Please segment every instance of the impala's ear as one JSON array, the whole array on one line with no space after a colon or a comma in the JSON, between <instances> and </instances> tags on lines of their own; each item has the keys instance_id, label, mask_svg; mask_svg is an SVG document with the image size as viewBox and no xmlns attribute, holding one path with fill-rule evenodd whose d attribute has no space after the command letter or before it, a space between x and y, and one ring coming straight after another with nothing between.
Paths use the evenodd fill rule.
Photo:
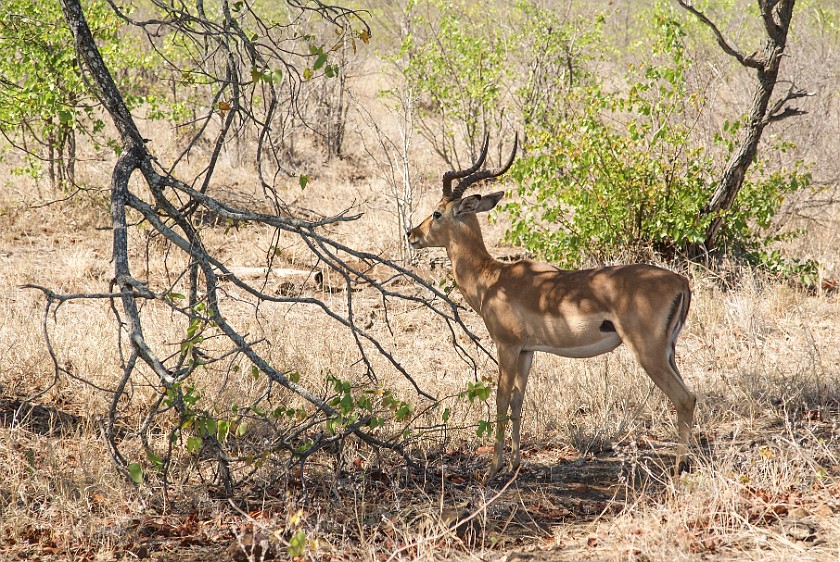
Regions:
<instances>
[{"instance_id":1,"label":"impala's ear","mask_svg":"<svg viewBox=\"0 0 840 562\"><path fill-rule=\"evenodd\" d=\"M504 192L500 191L484 195L476 194L461 199L456 210L455 215L460 215L470 213L486 212L494 208L503 197Z\"/></svg>"}]
</instances>

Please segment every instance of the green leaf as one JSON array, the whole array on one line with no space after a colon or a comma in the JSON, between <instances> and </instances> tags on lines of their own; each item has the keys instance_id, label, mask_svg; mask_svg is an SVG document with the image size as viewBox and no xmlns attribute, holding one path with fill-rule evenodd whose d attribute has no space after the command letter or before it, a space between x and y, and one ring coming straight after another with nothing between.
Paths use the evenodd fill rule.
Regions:
<instances>
[{"instance_id":1,"label":"green leaf","mask_svg":"<svg viewBox=\"0 0 840 562\"><path fill-rule=\"evenodd\" d=\"M335 434L337 429L342 423L342 419L339 415L339 417L335 417L331 418L326 421L326 425L327 431L331 434Z\"/></svg>"},{"instance_id":2,"label":"green leaf","mask_svg":"<svg viewBox=\"0 0 840 562\"><path fill-rule=\"evenodd\" d=\"M131 479L135 484L141 484L143 479L143 473L142 468L139 463L132 463L127 466L128 473Z\"/></svg>"},{"instance_id":3,"label":"green leaf","mask_svg":"<svg viewBox=\"0 0 840 562\"><path fill-rule=\"evenodd\" d=\"M225 420L218 420L217 425L217 438L220 443L223 444L226 442L230 431L230 422Z\"/></svg>"},{"instance_id":4,"label":"green leaf","mask_svg":"<svg viewBox=\"0 0 840 562\"><path fill-rule=\"evenodd\" d=\"M400 407L395 411L395 417L396 421L402 421L411 415L411 406L407 403L402 403Z\"/></svg>"},{"instance_id":5,"label":"green leaf","mask_svg":"<svg viewBox=\"0 0 840 562\"><path fill-rule=\"evenodd\" d=\"M299 177L299 184L301 188L301 189L305 189L310 180L310 176L305 174L301 174Z\"/></svg>"},{"instance_id":6,"label":"green leaf","mask_svg":"<svg viewBox=\"0 0 840 562\"><path fill-rule=\"evenodd\" d=\"M346 393L340 402L340 407L341 411L345 414L349 413L353 409L355 404L352 395Z\"/></svg>"},{"instance_id":7,"label":"green leaf","mask_svg":"<svg viewBox=\"0 0 840 562\"><path fill-rule=\"evenodd\" d=\"M147 451L147 459L152 462L156 469L161 469L163 465L163 459L150 451Z\"/></svg>"},{"instance_id":8,"label":"green leaf","mask_svg":"<svg viewBox=\"0 0 840 562\"><path fill-rule=\"evenodd\" d=\"M187 450L191 453L195 454L199 452L202 446L203 442L202 438L198 436L190 436L187 440Z\"/></svg>"},{"instance_id":9,"label":"green leaf","mask_svg":"<svg viewBox=\"0 0 840 562\"><path fill-rule=\"evenodd\" d=\"M313 70L316 71L323 67L326 62L327 62L328 56L327 54L322 52L318 56L313 66Z\"/></svg>"},{"instance_id":10,"label":"green leaf","mask_svg":"<svg viewBox=\"0 0 840 562\"><path fill-rule=\"evenodd\" d=\"M299 530L289 539L288 552L291 558L296 558L302 557L305 553L307 544L307 536L305 531Z\"/></svg>"}]
</instances>

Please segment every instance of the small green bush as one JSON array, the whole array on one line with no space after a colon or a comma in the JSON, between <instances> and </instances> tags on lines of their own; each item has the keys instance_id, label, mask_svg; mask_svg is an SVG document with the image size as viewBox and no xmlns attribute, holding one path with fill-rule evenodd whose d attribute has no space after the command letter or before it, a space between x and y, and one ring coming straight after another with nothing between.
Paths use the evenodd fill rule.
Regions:
<instances>
[{"instance_id":1,"label":"small green bush","mask_svg":"<svg viewBox=\"0 0 840 562\"><path fill-rule=\"evenodd\" d=\"M652 44L649 62L631 67L621 83L607 86L591 79L570 88L561 106L547 107L545 116L526 125L525 153L512 170L519 196L500 208L509 215L511 225L506 233L507 242L524 247L541 258L572 268L591 259L601 262L632 256L643 259L653 253L668 257L689 252L703 242L711 216L703 213L725 159L734 149L740 121L725 122L709 149L698 139L697 122L706 108L706 99L687 88L686 75L691 63L685 52L682 27L677 20L660 10L656 11L657 39ZM809 187L811 177L803 165L766 174L760 161L753 166L733 207L725 215L719 241L729 251L760 263L767 244L779 238L765 233L788 194Z\"/></svg>"}]
</instances>

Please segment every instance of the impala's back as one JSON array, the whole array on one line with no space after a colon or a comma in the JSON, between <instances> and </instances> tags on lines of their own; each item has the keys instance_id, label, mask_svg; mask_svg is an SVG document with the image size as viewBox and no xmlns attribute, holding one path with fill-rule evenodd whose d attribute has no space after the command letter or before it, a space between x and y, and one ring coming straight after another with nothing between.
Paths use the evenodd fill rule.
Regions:
<instances>
[{"instance_id":1,"label":"impala's back","mask_svg":"<svg viewBox=\"0 0 840 562\"><path fill-rule=\"evenodd\" d=\"M523 261L501 267L497 282L485 292L479 311L494 340L521 342L524 350L546 352L568 357L590 357L611 351L621 344L622 334L637 328L634 318L643 317L651 320L661 308L661 297L668 295L675 296L687 288L687 282L672 272L648 265L631 265L588 270L561 270L550 265L528 261ZM660 314L655 322L664 335L669 318Z\"/></svg>"}]
</instances>

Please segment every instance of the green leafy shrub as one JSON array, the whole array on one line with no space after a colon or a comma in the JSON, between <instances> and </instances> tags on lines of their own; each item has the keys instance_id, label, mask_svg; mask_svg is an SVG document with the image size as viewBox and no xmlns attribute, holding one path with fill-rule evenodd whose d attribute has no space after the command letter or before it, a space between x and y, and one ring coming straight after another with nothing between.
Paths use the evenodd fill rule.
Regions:
<instances>
[{"instance_id":1,"label":"green leafy shrub","mask_svg":"<svg viewBox=\"0 0 840 562\"><path fill-rule=\"evenodd\" d=\"M669 257L692 250L704 241L706 229L712 217L701 212L708 201L723 160L734 150L734 140L741 122L725 122L711 150L698 141L697 121L706 108L706 99L687 87L686 74L692 62L686 57L681 23L661 11L656 12L657 40L652 44L649 62L630 68L622 83L605 86L591 79L570 88L562 104L545 108L545 115L526 124L526 151L511 173L518 185L518 197L500 208L511 217L506 241L523 246L541 258L572 268L590 259L602 262L626 257L644 258L653 253ZM752 168L736 204L726 213L720 238L724 247L744 257L761 261L761 250L775 238L765 233L788 194L810 186L810 176L802 165L766 175L760 163Z\"/></svg>"},{"instance_id":2,"label":"green leafy shrub","mask_svg":"<svg viewBox=\"0 0 840 562\"><path fill-rule=\"evenodd\" d=\"M30 156L17 171L38 178L42 172L42 163L46 163L51 182L55 186L74 181L74 165L76 157L76 134L90 138L98 149L105 126L98 105L82 76L77 62L74 43L58 2L40 2L33 0L7 0L0 11L0 46L5 55L0 60L0 128L7 140ZM121 21L106 2L99 0L90 3L86 10L86 17L105 60L114 69L130 106L134 107L144 100L130 86L130 71L142 69L147 59L132 41L127 41L121 30Z\"/></svg>"},{"instance_id":3,"label":"green leafy shrub","mask_svg":"<svg viewBox=\"0 0 840 562\"><path fill-rule=\"evenodd\" d=\"M404 39L402 51L408 58L405 74L410 87L427 101L420 109L418 120L420 132L430 140L447 163L454 164L457 160L457 141L466 141L466 145L477 151L483 134L489 123L498 124L502 114L502 90L506 69L505 58L507 50L505 40L494 23L486 5L442 0L420 0L411 3L410 12L414 29L433 29L433 33L414 33Z\"/></svg>"}]
</instances>

